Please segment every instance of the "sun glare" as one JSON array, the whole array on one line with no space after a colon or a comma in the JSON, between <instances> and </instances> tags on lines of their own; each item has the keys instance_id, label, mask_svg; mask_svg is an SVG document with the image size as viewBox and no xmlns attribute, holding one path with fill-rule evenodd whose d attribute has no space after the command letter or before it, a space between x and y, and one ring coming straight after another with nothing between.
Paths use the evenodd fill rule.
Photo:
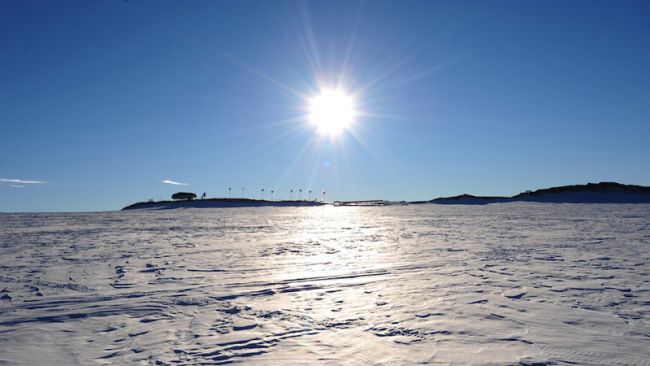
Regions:
<instances>
[{"instance_id":1,"label":"sun glare","mask_svg":"<svg viewBox=\"0 0 650 366\"><path fill-rule=\"evenodd\" d=\"M356 115L355 105L353 97L338 89L321 90L320 94L311 99L309 105L309 119L311 123L315 125L320 133L329 136L335 136L347 129L354 123Z\"/></svg>"}]
</instances>

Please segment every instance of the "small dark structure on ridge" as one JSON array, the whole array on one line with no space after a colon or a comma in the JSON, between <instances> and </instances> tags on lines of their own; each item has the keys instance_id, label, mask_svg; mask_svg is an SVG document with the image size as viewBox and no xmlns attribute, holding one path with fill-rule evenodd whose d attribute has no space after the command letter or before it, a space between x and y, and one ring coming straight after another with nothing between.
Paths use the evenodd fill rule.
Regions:
<instances>
[{"instance_id":1,"label":"small dark structure on ridge","mask_svg":"<svg viewBox=\"0 0 650 366\"><path fill-rule=\"evenodd\" d=\"M172 195L172 199L175 200L194 200L197 196L196 194L189 192L177 192Z\"/></svg>"}]
</instances>

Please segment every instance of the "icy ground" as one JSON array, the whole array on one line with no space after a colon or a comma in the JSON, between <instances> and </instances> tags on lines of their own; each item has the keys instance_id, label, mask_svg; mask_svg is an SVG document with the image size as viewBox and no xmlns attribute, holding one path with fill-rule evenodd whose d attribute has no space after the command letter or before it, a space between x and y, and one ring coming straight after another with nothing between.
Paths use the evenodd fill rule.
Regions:
<instances>
[{"instance_id":1,"label":"icy ground","mask_svg":"<svg viewBox=\"0 0 650 366\"><path fill-rule=\"evenodd\" d=\"M409 365L414 364L499 365L650 365L650 205L515 204L477 206L339 207L210 209L72 214L0 214L0 364L57 365L88 364L144 364L179 365L242 363L264 365Z\"/></svg>"}]
</instances>

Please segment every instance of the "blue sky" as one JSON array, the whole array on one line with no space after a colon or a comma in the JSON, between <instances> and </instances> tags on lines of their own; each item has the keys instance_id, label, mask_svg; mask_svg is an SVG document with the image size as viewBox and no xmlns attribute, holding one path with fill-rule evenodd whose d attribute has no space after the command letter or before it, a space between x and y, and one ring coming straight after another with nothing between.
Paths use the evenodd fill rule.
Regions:
<instances>
[{"instance_id":1,"label":"blue sky","mask_svg":"<svg viewBox=\"0 0 650 366\"><path fill-rule=\"evenodd\" d=\"M603 181L650 185L650 3L643 1L324 1L302 2L266 1L20 1L0 1L0 211L86 211L118 209L135 201L167 198L178 189L224 197L232 186L233 194L260 197L260 189L275 190L275 198L288 198L290 189L327 190L328 199L423 199L463 193L506 195L548 186ZM337 82L356 96L360 115L352 129L334 139L321 136L306 119L306 98ZM165 185L165 179L189 184L185 186Z\"/></svg>"}]
</instances>

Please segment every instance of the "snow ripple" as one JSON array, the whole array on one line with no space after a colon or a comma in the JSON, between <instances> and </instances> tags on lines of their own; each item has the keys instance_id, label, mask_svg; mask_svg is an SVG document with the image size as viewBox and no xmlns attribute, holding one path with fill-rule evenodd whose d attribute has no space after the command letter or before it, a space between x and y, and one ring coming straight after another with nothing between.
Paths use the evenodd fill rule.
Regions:
<instances>
[{"instance_id":1,"label":"snow ripple","mask_svg":"<svg viewBox=\"0 0 650 366\"><path fill-rule=\"evenodd\" d=\"M409 364L494 365L650 365L650 205L590 205L513 203L482 206L345 207L198 209L151 212L121 212L74 214L0 214L0 364L131 364L178 365L247 363L260 364L404 365Z\"/></svg>"}]
</instances>

